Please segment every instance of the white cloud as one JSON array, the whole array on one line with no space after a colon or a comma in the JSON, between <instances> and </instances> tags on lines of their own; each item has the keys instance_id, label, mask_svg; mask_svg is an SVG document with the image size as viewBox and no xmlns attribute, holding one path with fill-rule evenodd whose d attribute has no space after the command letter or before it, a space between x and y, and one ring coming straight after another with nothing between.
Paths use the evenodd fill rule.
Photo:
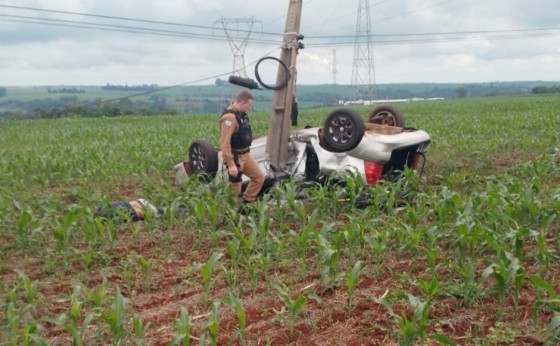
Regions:
<instances>
[{"instance_id":1,"label":"white cloud","mask_svg":"<svg viewBox=\"0 0 560 346\"><path fill-rule=\"evenodd\" d=\"M255 19L253 31L245 52L245 63L253 63L265 55L280 56L280 49L289 1L235 0L32 0L12 0L2 4L21 8L0 7L0 85L71 84L145 84L172 85L191 82L210 84L219 76L232 71L233 53L216 20L222 19ZM373 38L374 42L390 40L391 44L376 43L373 48L377 83L414 82L454 82L529 79L560 80L560 72L557 68L560 56L560 18L556 14L559 6L556 0L539 0L538 4L517 0L434 1L430 3L407 0L371 1L371 30L374 35L393 35ZM298 84L323 84L333 82L333 57L336 51L336 79L338 84L349 84L351 80L358 1L306 0L303 7L301 29L306 47L298 56ZM113 31L80 27L91 23L118 25ZM203 34L222 38L213 40L178 36L178 32L189 33L196 37ZM166 25L142 21L120 20L98 16L120 17L170 23ZM263 66L263 74L274 79L276 66ZM146 30L159 30L159 35L134 33ZM254 64L248 67L249 76L253 77ZM247 26L240 21L239 30L247 30ZM81 16L76 13L92 14L97 16ZM517 38L494 37L513 35ZM21 7L45 9L40 11ZM346 36L336 40L332 36ZM418 35L428 33L441 35ZM437 42L436 38L447 40Z\"/></svg>"}]
</instances>

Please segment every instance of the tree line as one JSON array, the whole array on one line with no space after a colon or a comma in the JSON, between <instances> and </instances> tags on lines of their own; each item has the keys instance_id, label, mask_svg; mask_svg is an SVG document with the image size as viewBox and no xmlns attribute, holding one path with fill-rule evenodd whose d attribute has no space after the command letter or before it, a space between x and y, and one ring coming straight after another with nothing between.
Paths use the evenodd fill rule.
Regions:
<instances>
[{"instance_id":1,"label":"tree line","mask_svg":"<svg viewBox=\"0 0 560 346\"><path fill-rule=\"evenodd\" d=\"M223 80L218 79L214 85L186 87L179 91L180 96L158 95L153 94L142 98L126 97L106 102L101 97L88 99L77 95L87 93L75 87L66 87L58 89L48 89L49 94L64 95L57 98L48 97L43 99L23 100L16 98L9 98L9 88L0 87L0 118L41 118L115 116L129 115L190 114L199 114L220 113L229 102L232 96L230 84ZM535 85L535 83L501 83L458 84L411 84L377 85L376 90L377 100L424 98L464 98L530 94L560 93L560 85ZM338 105L340 100L350 100L350 86L316 85L302 85L296 87L296 93L299 103L299 108L326 107ZM254 90L256 111L265 111L269 109L274 93L269 90ZM100 89L135 92L158 90L157 84L147 84L135 86L107 84ZM366 99L364 88L362 98Z\"/></svg>"},{"instance_id":2,"label":"tree line","mask_svg":"<svg viewBox=\"0 0 560 346\"><path fill-rule=\"evenodd\" d=\"M551 86L542 86L534 87L531 91L535 94L545 94L560 93L560 85L553 85Z\"/></svg>"},{"instance_id":3,"label":"tree line","mask_svg":"<svg viewBox=\"0 0 560 346\"><path fill-rule=\"evenodd\" d=\"M166 97L155 95L151 95L147 101L141 100L136 100L126 97L108 102L100 98L89 100L81 100L76 96L64 96L57 98L37 99L30 101L26 101L9 99L0 103L0 118L11 119L35 119L77 117L98 117L105 116L112 117L128 115L167 115L190 114L220 113L229 101L228 99L216 100L205 98L186 98L179 103L169 104Z\"/></svg>"}]
</instances>

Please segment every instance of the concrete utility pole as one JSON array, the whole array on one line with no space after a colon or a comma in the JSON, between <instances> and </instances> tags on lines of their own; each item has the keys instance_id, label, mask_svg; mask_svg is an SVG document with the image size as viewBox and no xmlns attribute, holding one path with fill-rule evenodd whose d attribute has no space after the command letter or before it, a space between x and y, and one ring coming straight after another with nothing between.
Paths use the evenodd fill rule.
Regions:
<instances>
[{"instance_id":1,"label":"concrete utility pole","mask_svg":"<svg viewBox=\"0 0 560 346\"><path fill-rule=\"evenodd\" d=\"M296 61L299 45L299 41L302 37L299 35L302 7L302 0L290 0L288 15L286 22L283 43L280 60L288 67L289 81L285 88L275 91L273 101L269 124L267 144L266 150L271 164L277 167L283 168L287 159L289 130L291 119L292 104L295 87L296 73ZM278 66L277 85L280 85L285 78L285 72L282 66Z\"/></svg>"}]
</instances>

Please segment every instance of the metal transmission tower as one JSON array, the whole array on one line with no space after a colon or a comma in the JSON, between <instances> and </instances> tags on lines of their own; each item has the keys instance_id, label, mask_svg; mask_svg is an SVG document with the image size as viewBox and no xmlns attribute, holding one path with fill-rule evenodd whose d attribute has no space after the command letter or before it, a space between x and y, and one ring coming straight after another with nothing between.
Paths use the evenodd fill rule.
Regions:
<instances>
[{"instance_id":1,"label":"metal transmission tower","mask_svg":"<svg viewBox=\"0 0 560 346\"><path fill-rule=\"evenodd\" d=\"M234 56L233 69L233 73L245 78L248 77L246 70L244 56L246 47L254 25L261 22L253 18L245 19L228 19L222 18L214 22L215 25L218 24L222 27L227 37Z\"/></svg>"},{"instance_id":2,"label":"metal transmission tower","mask_svg":"<svg viewBox=\"0 0 560 346\"><path fill-rule=\"evenodd\" d=\"M365 100L372 101L377 98L375 87L375 71L373 53L373 49L371 41L371 35L370 12L369 0L359 0L354 53L351 86L351 101Z\"/></svg>"}]
</instances>

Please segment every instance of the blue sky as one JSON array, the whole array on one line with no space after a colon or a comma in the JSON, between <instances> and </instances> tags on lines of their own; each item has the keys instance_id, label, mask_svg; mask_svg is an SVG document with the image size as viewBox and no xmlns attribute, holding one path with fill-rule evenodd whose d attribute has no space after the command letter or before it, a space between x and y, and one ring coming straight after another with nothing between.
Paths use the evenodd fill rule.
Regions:
<instances>
[{"instance_id":1,"label":"blue sky","mask_svg":"<svg viewBox=\"0 0 560 346\"><path fill-rule=\"evenodd\" d=\"M183 84L213 84L216 78L226 79L234 70L234 58L230 43L241 44L250 32L243 55L249 77L254 77L254 63L263 56L279 57L289 0L16 0L0 0L0 85L56 85L157 84L161 86ZM378 84L391 83L462 83L496 81L542 80L560 81L560 3L556 0L422 0L369 0L370 34L375 80ZM297 62L297 83L302 84L351 84L357 26L358 0L304 0L300 33L304 35L305 49L299 51ZM263 78L274 78L276 66L270 62L262 65ZM225 35L224 24L233 41L228 41ZM363 38L360 48L366 46Z\"/></svg>"}]
</instances>

